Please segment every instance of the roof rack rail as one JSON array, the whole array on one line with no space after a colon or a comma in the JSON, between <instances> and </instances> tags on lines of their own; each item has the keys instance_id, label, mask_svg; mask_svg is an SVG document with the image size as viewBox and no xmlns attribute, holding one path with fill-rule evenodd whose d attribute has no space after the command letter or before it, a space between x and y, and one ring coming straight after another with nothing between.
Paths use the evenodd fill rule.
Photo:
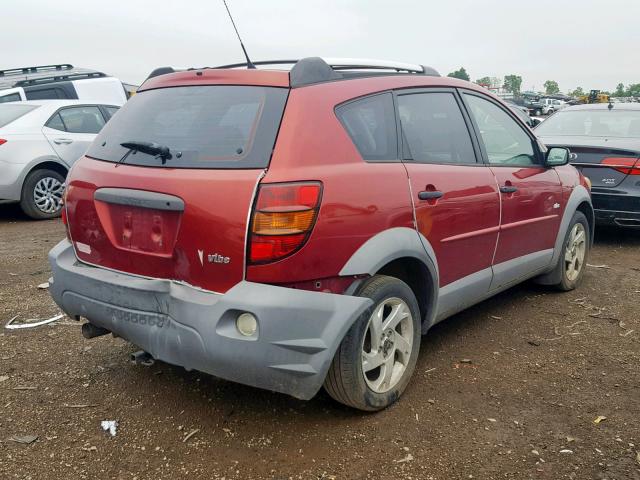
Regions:
<instances>
[{"instance_id":1,"label":"roof rack rail","mask_svg":"<svg viewBox=\"0 0 640 480\"><path fill-rule=\"evenodd\" d=\"M104 72L85 72L83 73L78 73L55 75L21 80L15 82L15 87L20 87L50 83L64 81L78 80L83 79L108 77Z\"/></svg>"},{"instance_id":2,"label":"roof rack rail","mask_svg":"<svg viewBox=\"0 0 640 480\"><path fill-rule=\"evenodd\" d=\"M252 62L256 66L281 65L293 65L290 74L291 87L296 87L357 76L372 76L391 73L400 74L420 74L430 76L441 76L434 68L415 64L378 60L350 58L332 58L308 57L298 60L270 60ZM248 63L239 63L213 67L217 69L248 68Z\"/></svg>"},{"instance_id":3,"label":"roof rack rail","mask_svg":"<svg viewBox=\"0 0 640 480\"><path fill-rule=\"evenodd\" d=\"M38 73L48 71L56 71L69 70L75 68L70 64L54 64L50 65L43 65L39 66L25 67L10 69L0 70L0 77L11 75L26 75L34 73Z\"/></svg>"}]
</instances>

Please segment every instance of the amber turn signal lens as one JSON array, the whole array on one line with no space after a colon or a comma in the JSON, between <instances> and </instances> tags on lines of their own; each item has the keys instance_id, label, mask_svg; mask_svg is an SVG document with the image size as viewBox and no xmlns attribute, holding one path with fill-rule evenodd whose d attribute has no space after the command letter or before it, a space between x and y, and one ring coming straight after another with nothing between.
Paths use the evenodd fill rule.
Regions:
<instances>
[{"instance_id":1,"label":"amber turn signal lens","mask_svg":"<svg viewBox=\"0 0 640 480\"><path fill-rule=\"evenodd\" d=\"M290 212L256 212L253 224L253 233L261 235L285 235L302 233L308 231L314 220L315 214L315 210L309 210Z\"/></svg>"}]
</instances>

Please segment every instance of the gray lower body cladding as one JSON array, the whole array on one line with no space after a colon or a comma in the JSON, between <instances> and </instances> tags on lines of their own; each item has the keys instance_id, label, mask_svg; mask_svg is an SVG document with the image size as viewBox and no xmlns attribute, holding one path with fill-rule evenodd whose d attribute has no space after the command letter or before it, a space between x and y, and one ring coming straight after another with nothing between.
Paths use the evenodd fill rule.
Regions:
<instances>
[{"instance_id":1,"label":"gray lower body cladding","mask_svg":"<svg viewBox=\"0 0 640 480\"><path fill-rule=\"evenodd\" d=\"M224 294L208 292L167 280L142 278L87 265L78 261L69 242L65 239L50 251L49 258L53 272L53 281L50 290L55 301L67 315L84 317L97 326L105 328L150 353L154 358L236 382L283 393L302 399L311 399L321 387L335 352L347 330L372 301L365 298L299 290L242 281ZM244 337L235 328L235 319L242 312L252 313L258 320L258 331L254 336Z\"/></svg>"}]
</instances>

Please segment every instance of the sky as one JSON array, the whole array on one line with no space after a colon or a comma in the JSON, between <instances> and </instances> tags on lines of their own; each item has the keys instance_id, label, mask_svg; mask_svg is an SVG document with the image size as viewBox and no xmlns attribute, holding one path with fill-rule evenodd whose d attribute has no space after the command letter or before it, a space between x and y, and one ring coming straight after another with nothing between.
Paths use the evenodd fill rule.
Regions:
<instances>
[{"instance_id":1,"label":"sky","mask_svg":"<svg viewBox=\"0 0 640 480\"><path fill-rule=\"evenodd\" d=\"M303 58L309 56L374 58L430 65L444 75L464 65L473 80L486 76L522 75L522 90L542 90L545 80L556 80L563 92L577 88L614 90L618 83L639 83L640 0L451 0L447 1L369 0L227 0L252 60ZM71 63L76 66L97 69L118 77L124 82L140 84L154 68L161 66L190 67L213 66L245 60L221 0L152 1L148 0L23 0L15 1L3 0L0 34L0 69L56 63Z\"/></svg>"}]
</instances>

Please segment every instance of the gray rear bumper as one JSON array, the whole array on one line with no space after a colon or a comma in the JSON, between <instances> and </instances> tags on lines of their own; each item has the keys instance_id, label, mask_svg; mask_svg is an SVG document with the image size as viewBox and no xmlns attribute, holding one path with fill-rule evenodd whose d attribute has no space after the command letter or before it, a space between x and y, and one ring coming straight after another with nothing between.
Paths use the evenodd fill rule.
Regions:
<instances>
[{"instance_id":1,"label":"gray rear bumper","mask_svg":"<svg viewBox=\"0 0 640 480\"><path fill-rule=\"evenodd\" d=\"M225 294L211 293L171 281L142 278L87 265L78 261L69 242L65 239L50 251L49 258L53 272L53 281L50 290L55 301L68 315L85 317L93 324L107 329L150 353L154 358L190 369L195 369L229 380L290 395L302 399L311 399L321 387L335 352L347 330L361 313L369 306L371 301L365 298L299 290L241 281ZM259 321L258 334L254 337L244 337L237 332L235 320L240 312L251 312Z\"/></svg>"}]
</instances>

